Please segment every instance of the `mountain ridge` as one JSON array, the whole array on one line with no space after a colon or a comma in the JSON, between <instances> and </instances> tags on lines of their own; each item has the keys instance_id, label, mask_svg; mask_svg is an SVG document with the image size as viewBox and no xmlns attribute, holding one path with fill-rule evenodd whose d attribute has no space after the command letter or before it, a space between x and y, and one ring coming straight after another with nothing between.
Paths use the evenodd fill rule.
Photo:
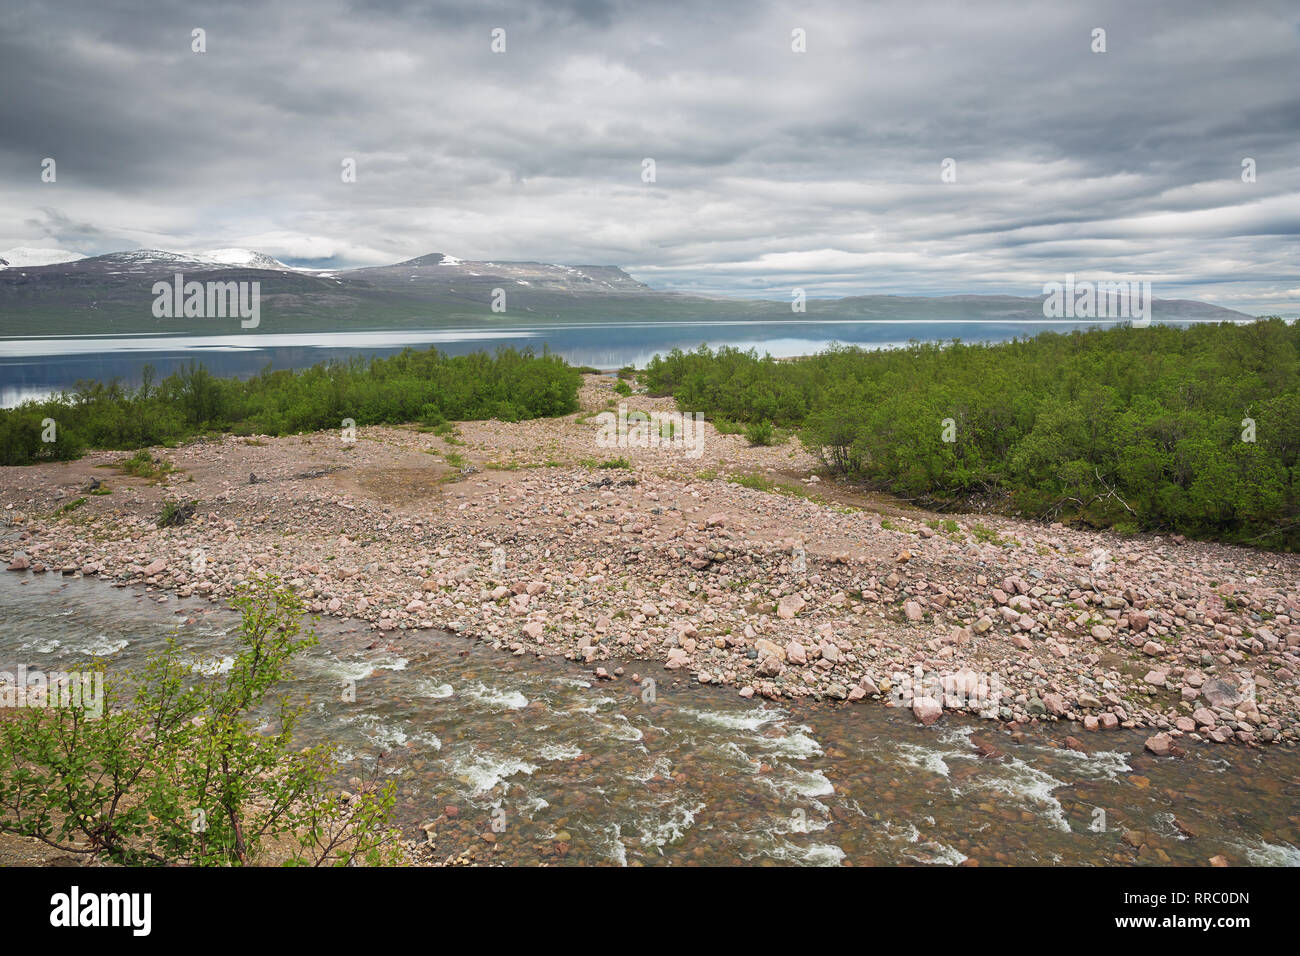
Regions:
<instances>
[{"instance_id":1,"label":"mountain ridge","mask_svg":"<svg viewBox=\"0 0 1300 956\"><path fill-rule=\"evenodd\" d=\"M183 273L188 281L259 282L262 320L258 331L394 330L523 321L532 323L664 321L719 322L760 319L802 323L830 320L1003 323L1043 323L1043 296L979 295L916 296L883 294L808 299L803 313L793 313L789 300L737 298L655 289L613 265L564 265L535 261L477 261L435 252L386 265L336 269L295 268L265 254L239 247L188 253L144 249L110 253L42 265L0 268L0 337L23 337L35 334L89 334L186 333L220 327L221 320L186 318L159 319L152 316L153 284ZM1156 300L1152 302L1153 321L1242 321L1252 316L1195 300Z\"/></svg>"}]
</instances>

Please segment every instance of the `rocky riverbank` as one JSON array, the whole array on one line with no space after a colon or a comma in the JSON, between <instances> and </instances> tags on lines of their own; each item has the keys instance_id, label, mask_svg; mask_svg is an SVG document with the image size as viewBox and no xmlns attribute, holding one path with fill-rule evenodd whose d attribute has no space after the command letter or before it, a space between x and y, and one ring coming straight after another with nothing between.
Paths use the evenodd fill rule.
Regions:
<instances>
[{"instance_id":1,"label":"rocky riverbank","mask_svg":"<svg viewBox=\"0 0 1300 956\"><path fill-rule=\"evenodd\" d=\"M672 411L670 400L617 396L608 377L587 376L578 415L519 423L468 422L443 435L409 426L272 438L231 436L152 452L175 469L140 478L121 469L127 453L93 452L78 462L0 469L0 507L9 526L0 537L0 556L11 570L100 577L120 585L221 601L248 577L273 572L294 583L317 614L365 620L388 641L418 641L420 629L446 628L517 654L564 655L601 679L637 681L631 661L647 659L747 697L801 697L907 706L925 723L957 708L1006 722L1077 721L1084 731L1149 727L1152 752L1177 755L1188 740L1258 744L1300 741L1300 557L1154 536L1125 537L993 516L937 515L852 491L818 477L815 460L793 441L762 449L704 424L697 458L680 443L601 447L593 414L624 401L630 410ZM195 506L174 526L158 527L167 504Z\"/></svg>"}]
</instances>

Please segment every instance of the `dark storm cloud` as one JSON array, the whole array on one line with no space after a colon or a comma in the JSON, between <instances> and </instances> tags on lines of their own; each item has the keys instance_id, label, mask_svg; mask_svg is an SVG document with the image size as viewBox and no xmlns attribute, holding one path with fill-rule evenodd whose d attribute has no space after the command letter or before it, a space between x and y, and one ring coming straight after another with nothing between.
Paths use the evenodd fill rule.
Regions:
<instances>
[{"instance_id":1,"label":"dark storm cloud","mask_svg":"<svg viewBox=\"0 0 1300 956\"><path fill-rule=\"evenodd\" d=\"M1203 298L1252 311L1300 311L1300 148L1300 15L1290 3L1120 2L1082 5L939 2L804 4L368 0L187 5L128 0L56 4L10 0L0 44L0 247L55 244L87 254L139 246L188 250L240 244L286 259L371 265L439 250L470 258L617 263L659 287L785 297L797 285L813 296L861 293L1033 292L1065 273L1151 277L1159 295ZM42 158L57 159L57 183L40 182ZM191 29L207 30L207 54L191 53ZM1092 28L1106 28L1107 53L1090 51ZM340 182L341 161L356 159L358 182ZM956 159L957 182L940 182L940 161ZM506 53L490 52L491 30L506 29ZM1242 158L1256 160L1258 182L1241 182ZM807 53L791 52L792 29L807 31ZM641 182L643 158L656 160L657 182Z\"/></svg>"}]
</instances>

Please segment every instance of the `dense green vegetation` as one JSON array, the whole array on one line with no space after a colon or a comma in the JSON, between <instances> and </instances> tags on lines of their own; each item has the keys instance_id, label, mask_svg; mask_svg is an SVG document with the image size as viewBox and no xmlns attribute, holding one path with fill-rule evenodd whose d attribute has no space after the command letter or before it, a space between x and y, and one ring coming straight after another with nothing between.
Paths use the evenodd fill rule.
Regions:
<instances>
[{"instance_id":1,"label":"dense green vegetation","mask_svg":"<svg viewBox=\"0 0 1300 956\"><path fill-rule=\"evenodd\" d=\"M731 349L675 352L651 362L644 377L652 395L672 394L681 408L734 421L800 427L803 443L835 471L857 481L941 508L988 507L1019 514L1129 530L1167 530L1288 550L1300 544L1300 328L1275 318L1244 325L1097 329L990 345L920 344L891 352L839 347L803 361L782 362Z\"/></svg>"},{"instance_id":2,"label":"dense green vegetation","mask_svg":"<svg viewBox=\"0 0 1300 956\"><path fill-rule=\"evenodd\" d=\"M86 448L128 449L175 442L201 433L232 431L237 434L281 434L340 427L346 418L357 426L418 421L431 426L447 420L501 419L513 420L565 414L576 410L581 374L552 354L501 348L496 354L445 355L433 349L406 352L391 357L322 364L302 371L268 370L249 380L216 378L197 362L158 382L147 367L143 383L133 390L118 383L81 382L73 392L0 412L0 465L75 458Z\"/></svg>"}]
</instances>

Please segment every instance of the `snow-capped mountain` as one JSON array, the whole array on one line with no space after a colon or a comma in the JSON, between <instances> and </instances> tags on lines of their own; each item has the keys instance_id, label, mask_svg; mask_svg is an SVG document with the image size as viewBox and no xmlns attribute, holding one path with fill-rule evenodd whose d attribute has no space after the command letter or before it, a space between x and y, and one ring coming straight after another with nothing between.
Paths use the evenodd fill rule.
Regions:
<instances>
[{"instance_id":1,"label":"snow-capped mountain","mask_svg":"<svg viewBox=\"0 0 1300 956\"><path fill-rule=\"evenodd\" d=\"M223 248L193 254L195 258L203 262L224 266L289 271L294 271L293 268L266 254L241 248Z\"/></svg>"},{"instance_id":2,"label":"snow-capped mountain","mask_svg":"<svg viewBox=\"0 0 1300 956\"><path fill-rule=\"evenodd\" d=\"M76 261L86 258L84 255L55 248L17 247L0 253L0 268L14 268L37 267Z\"/></svg>"},{"instance_id":3,"label":"snow-capped mountain","mask_svg":"<svg viewBox=\"0 0 1300 956\"><path fill-rule=\"evenodd\" d=\"M466 260L444 253L432 253L390 265L335 271L342 275L350 275L396 288L413 283L426 290L459 288L463 293L475 288L492 288L503 283L514 288L566 293L627 294L645 294L654 292L648 286L633 279L618 267L593 265L568 266L531 261L507 262Z\"/></svg>"},{"instance_id":4,"label":"snow-capped mountain","mask_svg":"<svg viewBox=\"0 0 1300 956\"><path fill-rule=\"evenodd\" d=\"M145 249L106 254L95 259L106 266L117 266L128 272L154 272L160 267L183 269L246 268L276 271L294 271L291 267L263 253L237 248L228 248L191 253L181 253L152 249Z\"/></svg>"},{"instance_id":5,"label":"snow-capped mountain","mask_svg":"<svg viewBox=\"0 0 1300 956\"><path fill-rule=\"evenodd\" d=\"M153 286L183 273L187 281L258 282L264 328L286 331L460 327L480 322L620 322L671 321L702 324L767 317L790 322L790 303L778 300L728 299L654 290L615 266L465 259L437 252L378 267L320 269L291 267L267 254L241 248L221 248L185 253L145 249L88 257L67 253L55 264L0 268L0 335L194 331L191 318L159 319L152 314ZM899 296L859 296L817 302L817 314L826 319L928 321L941 316L969 322L1042 321L1042 296L957 296L934 298ZM1246 315L1202 303L1154 300L1153 320L1239 321ZM33 262L33 256L5 253L20 262ZM37 250L47 257L58 250Z\"/></svg>"},{"instance_id":6,"label":"snow-capped mountain","mask_svg":"<svg viewBox=\"0 0 1300 956\"><path fill-rule=\"evenodd\" d=\"M76 256L68 259L54 260L58 263L75 262L87 268L94 266L96 270L111 275L152 275L169 270L209 271L220 269L250 269L283 272L297 272L293 268L264 253L238 248L227 248L190 253L185 253L154 249L143 249L111 253L93 257Z\"/></svg>"}]
</instances>

